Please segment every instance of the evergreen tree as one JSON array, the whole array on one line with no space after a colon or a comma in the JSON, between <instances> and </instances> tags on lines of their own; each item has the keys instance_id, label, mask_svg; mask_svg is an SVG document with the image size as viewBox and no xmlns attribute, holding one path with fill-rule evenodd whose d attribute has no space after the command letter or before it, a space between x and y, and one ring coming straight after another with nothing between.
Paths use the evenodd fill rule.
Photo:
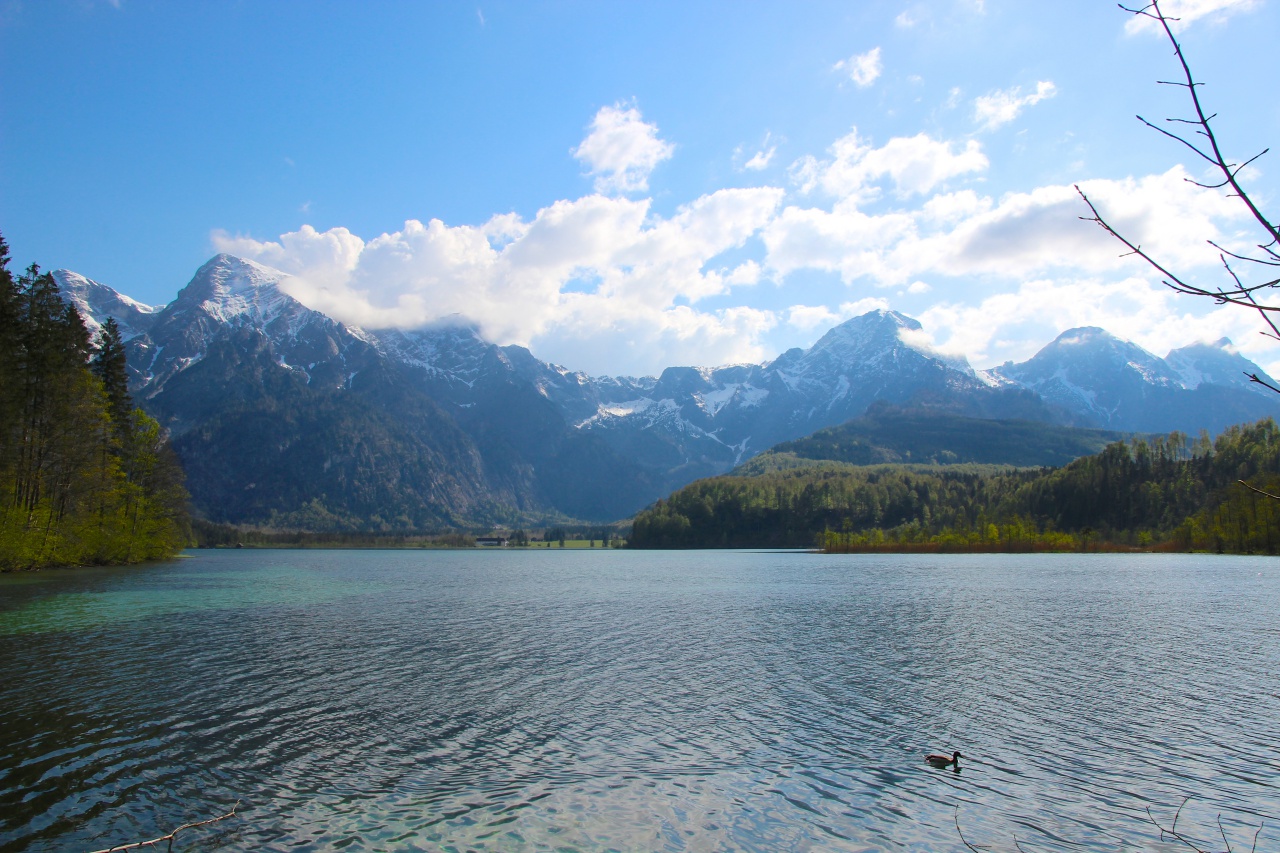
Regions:
<instances>
[{"instance_id":1,"label":"evergreen tree","mask_svg":"<svg viewBox=\"0 0 1280 853\"><path fill-rule=\"evenodd\" d=\"M0 570L64 564L127 563L171 555L183 546L187 524L182 472L157 422L133 407L128 394L125 355L118 327L109 320L95 354L83 321L73 306L64 302L53 277L33 265L16 279L8 272L8 248L0 238Z\"/></svg>"},{"instance_id":2,"label":"evergreen tree","mask_svg":"<svg viewBox=\"0 0 1280 853\"><path fill-rule=\"evenodd\" d=\"M125 350L118 325L113 318L108 318L102 325L97 344L97 350L91 362L93 372L103 384L107 398L111 417L118 433L122 436L126 433L131 422L133 403L128 391L128 380Z\"/></svg>"}]
</instances>

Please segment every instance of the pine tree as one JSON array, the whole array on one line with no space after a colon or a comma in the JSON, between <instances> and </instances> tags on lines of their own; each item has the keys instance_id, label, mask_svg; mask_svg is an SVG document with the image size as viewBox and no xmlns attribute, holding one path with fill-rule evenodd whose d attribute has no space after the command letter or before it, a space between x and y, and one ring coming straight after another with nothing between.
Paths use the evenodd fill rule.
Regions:
<instances>
[{"instance_id":1,"label":"pine tree","mask_svg":"<svg viewBox=\"0 0 1280 853\"><path fill-rule=\"evenodd\" d=\"M113 318L108 318L104 323L99 334L96 352L91 362L91 369L103 384L107 398L111 418L118 434L123 437L127 432L132 419L133 403L128 391L128 379L125 350L118 325Z\"/></svg>"},{"instance_id":2,"label":"pine tree","mask_svg":"<svg viewBox=\"0 0 1280 853\"><path fill-rule=\"evenodd\" d=\"M188 526L182 471L158 423L133 405L128 393L125 353L118 327L108 320L95 353L80 313L62 299L55 279L34 265L16 279L7 271L8 248L0 238L0 570L62 564L128 563L171 555L183 546Z\"/></svg>"}]
</instances>

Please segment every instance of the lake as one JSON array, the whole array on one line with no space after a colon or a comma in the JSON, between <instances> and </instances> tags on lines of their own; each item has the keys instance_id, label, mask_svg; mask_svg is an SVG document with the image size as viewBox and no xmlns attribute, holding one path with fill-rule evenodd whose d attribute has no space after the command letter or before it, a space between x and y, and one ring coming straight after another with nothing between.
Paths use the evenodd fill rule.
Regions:
<instances>
[{"instance_id":1,"label":"lake","mask_svg":"<svg viewBox=\"0 0 1280 853\"><path fill-rule=\"evenodd\" d=\"M179 835L174 850L759 851L961 850L956 821L970 842L1000 850L1055 850L1182 849L1159 840L1145 809L1167 825L1187 795L1192 796L1177 825L1220 850L1216 814L1235 848L1247 850L1260 823L1259 850L1280 848L1280 563L1270 558L1152 555L829 556L786 552L470 551L192 551L183 559L151 566L0 576L0 851L85 851L154 837L241 804L237 817ZM961 750L960 772L926 766L926 751Z\"/></svg>"}]
</instances>

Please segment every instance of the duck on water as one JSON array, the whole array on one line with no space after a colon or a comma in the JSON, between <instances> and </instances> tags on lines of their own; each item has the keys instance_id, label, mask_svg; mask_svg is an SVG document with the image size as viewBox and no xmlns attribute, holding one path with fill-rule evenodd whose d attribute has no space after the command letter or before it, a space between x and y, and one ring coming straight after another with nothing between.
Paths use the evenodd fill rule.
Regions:
<instances>
[{"instance_id":1,"label":"duck on water","mask_svg":"<svg viewBox=\"0 0 1280 853\"><path fill-rule=\"evenodd\" d=\"M927 755L924 760L932 766L941 769L952 767L956 770L960 770L959 760L962 756L959 751L954 751L951 756L936 753Z\"/></svg>"}]
</instances>

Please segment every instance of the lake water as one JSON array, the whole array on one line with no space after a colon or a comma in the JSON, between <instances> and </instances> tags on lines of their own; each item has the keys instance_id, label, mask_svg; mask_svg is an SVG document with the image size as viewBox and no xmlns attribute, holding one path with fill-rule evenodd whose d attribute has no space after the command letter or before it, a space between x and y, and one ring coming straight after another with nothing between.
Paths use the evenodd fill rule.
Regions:
<instances>
[{"instance_id":1,"label":"lake water","mask_svg":"<svg viewBox=\"0 0 1280 853\"><path fill-rule=\"evenodd\" d=\"M1219 812L1233 848L1247 850L1260 823L1259 851L1280 849L1280 563L1273 559L1184 556L825 556L801 553L555 551L206 551L157 566L0 576L0 850L85 851L154 837L242 802L238 817L181 835L174 849L515 851L960 850L956 819L970 842L1012 851L1014 837L1028 850L1171 850L1146 819L1147 806L1167 825L1185 796L1194 795L1178 826L1212 842ZM962 750L961 772L929 768L925 752Z\"/></svg>"}]
</instances>

